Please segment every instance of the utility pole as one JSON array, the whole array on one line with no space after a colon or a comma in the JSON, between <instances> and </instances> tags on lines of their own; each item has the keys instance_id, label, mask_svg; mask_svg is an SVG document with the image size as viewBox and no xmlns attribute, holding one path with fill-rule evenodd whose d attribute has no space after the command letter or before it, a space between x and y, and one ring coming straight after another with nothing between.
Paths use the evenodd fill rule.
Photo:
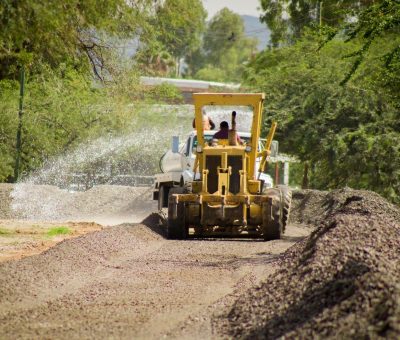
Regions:
<instances>
[{"instance_id":1,"label":"utility pole","mask_svg":"<svg viewBox=\"0 0 400 340\"><path fill-rule=\"evenodd\" d=\"M318 8L319 6L318 10L319 12L319 27L323 26L322 25L322 13L323 1L321 1L323 0L319 1L318 6L319 4Z\"/></svg>"},{"instance_id":2,"label":"utility pole","mask_svg":"<svg viewBox=\"0 0 400 340\"><path fill-rule=\"evenodd\" d=\"M19 77L20 79L20 92L19 101L18 122L18 127L16 139L16 158L14 172L14 182L17 182L19 175L20 162L21 154L21 140L22 128L23 108L24 86L25 77L25 73L24 66L21 66L20 71Z\"/></svg>"}]
</instances>

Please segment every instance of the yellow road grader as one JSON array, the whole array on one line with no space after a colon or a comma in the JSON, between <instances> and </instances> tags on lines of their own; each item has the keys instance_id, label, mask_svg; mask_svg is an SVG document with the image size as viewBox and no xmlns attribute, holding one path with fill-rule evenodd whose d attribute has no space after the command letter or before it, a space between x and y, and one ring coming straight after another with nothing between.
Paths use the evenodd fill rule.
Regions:
<instances>
[{"instance_id":1,"label":"yellow road grader","mask_svg":"<svg viewBox=\"0 0 400 340\"><path fill-rule=\"evenodd\" d=\"M155 198L159 200L159 208L168 206L167 235L168 239L184 239L191 235L198 237L210 236L235 237L258 237L268 240L280 239L289 218L291 199L291 192L285 185L272 188L265 188L265 182L260 178L268 159L276 126L273 122L264 144L260 143L264 93L247 94L227 93L199 93L193 95L195 108L196 144L190 145L195 148L195 157L192 167L193 178L187 181L179 180L157 181ZM238 144L235 118L236 112L232 116L231 128L226 139L210 139L210 133L203 130L203 108L208 106L247 107L253 110L251 130L242 144Z\"/></svg>"}]
</instances>

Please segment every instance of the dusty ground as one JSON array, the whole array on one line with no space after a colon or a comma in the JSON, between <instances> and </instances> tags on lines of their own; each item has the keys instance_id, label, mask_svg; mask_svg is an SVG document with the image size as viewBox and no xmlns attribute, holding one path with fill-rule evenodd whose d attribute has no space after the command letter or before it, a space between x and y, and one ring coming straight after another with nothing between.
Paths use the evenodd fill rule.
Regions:
<instances>
[{"instance_id":1,"label":"dusty ground","mask_svg":"<svg viewBox=\"0 0 400 340\"><path fill-rule=\"evenodd\" d=\"M150 214L155 208L150 199L151 189L105 186L96 187L84 193L70 193L51 186L22 186L0 185L0 227L3 233L0 237L0 259L7 260L0 264L0 338L94 338L105 337L128 338L159 338L163 336L173 337L208 338L214 336L210 315L217 315L234 302L236 297L276 270L275 262L286 249L309 234L310 230L302 226L290 225L284 239L268 243L257 240L205 240L169 241L164 238L158 215ZM91 222L65 222L66 219L96 221L104 225L135 221L144 216L149 216L141 223L128 223L101 228L98 224ZM48 236L48 231L59 226L67 227L72 231L67 235ZM59 217L55 221L43 222L53 216Z\"/></svg>"},{"instance_id":2,"label":"dusty ground","mask_svg":"<svg viewBox=\"0 0 400 340\"><path fill-rule=\"evenodd\" d=\"M159 338L165 335L172 337L210 338L212 334L209 312L213 305L223 308L232 302L226 295L241 292L257 283L275 270L274 261L291 245L308 234L308 230L294 226L289 227L287 235L283 240L268 242L253 240L206 240L172 241L166 240L155 226L157 218L151 217L143 224L127 224L111 227L73 239L66 240L41 254L0 264L0 334L5 338L102 338L106 337L125 338Z\"/></svg>"},{"instance_id":3,"label":"dusty ground","mask_svg":"<svg viewBox=\"0 0 400 340\"><path fill-rule=\"evenodd\" d=\"M0 338L59 338L63 339L108 338L267 338L387 338L396 339L400 337L400 210L374 193L347 189L329 193L311 190L294 192L291 222L283 239L270 242L242 239L169 241L164 238L158 215L148 213L142 223L126 223L107 227L93 232L91 228L100 228L96 223L82 224L78 222L41 222L40 218L65 208L63 216L71 217L76 213L89 219L102 217L106 221L116 224L125 220L123 212L135 219L153 209L148 190L134 191L130 188L101 186L84 193L68 193L53 187L41 186L37 195L32 187L28 197L20 191L12 198L12 187L0 187L0 228L7 231L0 236L0 252L11 237L36 238L34 242L41 242L51 228L62 225L74 230L68 237L91 231L86 234L63 240L56 238L37 250L36 255L0 262ZM21 204L11 209L12 202L22 203L27 197L33 198L24 210ZM58 204L48 207L49 197L59 197ZM39 203L42 195L48 195L44 208ZM16 220L24 215L32 217L33 221ZM141 212L133 217L136 208Z\"/></svg>"},{"instance_id":4,"label":"dusty ground","mask_svg":"<svg viewBox=\"0 0 400 340\"><path fill-rule=\"evenodd\" d=\"M12 219L0 220L0 262L15 259L20 259L27 256L38 254L55 245L63 240L79 236L84 234L102 229L101 225L91 222L66 222L62 223L56 222L36 222ZM56 231L61 228L65 234Z\"/></svg>"},{"instance_id":5,"label":"dusty ground","mask_svg":"<svg viewBox=\"0 0 400 340\"><path fill-rule=\"evenodd\" d=\"M105 185L99 185L85 192L70 192L51 185L11 184L0 183L0 262L11 259L16 259L40 253L65 239L76 237L102 228L102 226L116 225L127 222L132 223L141 221L155 210L156 205L151 199L152 188ZM47 232L58 227L68 228L68 233L49 236Z\"/></svg>"}]
</instances>

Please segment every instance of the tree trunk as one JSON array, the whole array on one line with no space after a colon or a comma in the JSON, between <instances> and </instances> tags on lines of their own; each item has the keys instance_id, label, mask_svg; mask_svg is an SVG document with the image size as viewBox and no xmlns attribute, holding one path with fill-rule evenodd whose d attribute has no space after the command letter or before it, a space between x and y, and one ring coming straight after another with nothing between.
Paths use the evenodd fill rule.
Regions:
<instances>
[{"instance_id":1,"label":"tree trunk","mask_svg":"<svg viewBox=\"0 0 400 340\"><path fill-rule=\"evenodd\" d=\"M307 162L304 163L304 168L302 184L302 189L308 189L309 187L309 163Z\"/></svg>"},{"instance_id":2,"label":"tree trunk","mask_svg":"<svg viewBox=\"0 0 400 340\"><path fill-rule=\"evenodd\" d=\"M21 152L21 147L22 129L23 107L24 85L24 80L25 76L24 67L22 66L20 70L20 92L19 101L18 122L18 126L16 138L16 157L14 171L14 182L17 182L19 177L20 164Z\"/></svg>"}]
</instances>

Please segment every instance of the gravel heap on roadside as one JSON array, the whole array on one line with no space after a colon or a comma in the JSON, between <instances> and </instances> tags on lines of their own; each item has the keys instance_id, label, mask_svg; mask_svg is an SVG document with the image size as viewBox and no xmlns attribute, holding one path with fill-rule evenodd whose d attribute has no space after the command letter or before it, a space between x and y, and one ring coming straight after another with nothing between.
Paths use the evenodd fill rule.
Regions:
<instances>
[{"instance_id":1,"label":"gravel heap on roadside","mask_svg":"<svg viewBox=\"0 0 400 340\"><path fill-rule=\"evenodd\" d=\"M337 338L383 338L396 339L400 338L400 210L374 192L343 189L329 193L303 192L306 205L309 200L315 203L313 208L304 207L316 215L303 217L314 221L316 228L311 235L288 250L281 259L279 265L280 269L259 286L242 295L225 315L213 320L215 328L222 336L237 338Z\"/></svg>"},{"instance_id":2,"label":"gravel heap on roadside","mask_svg":"<svg viewBox=\"0 0 400 340\"><path fill-rule=\"evenodd\" d=\"M145 209L148 204L151 200L152 188L146 187L136 187L112 185L102 185L96 186L84 192L72 192L50 185L36 185L24 183L18 184L0 184L0 219L19 218L33 220L54 220L71 219L88 216L94 216L104 214L132 214L141 209Z\"/></svg>"},{"instance_id":3,"label":"gravel heap on roadside","mask_svg":"<svg viewBox=\"0 0 400 340\"><path fill-rule=\"evenodd\" d=\"M13 217L13 213L11 209L11 205L12 199L10 195L13 189L13 184L1 183L0 184L0 220L1 218L6 219L8 219Z\"/></svg>"},{"instance_id":4,"label":"gravel heap on roadside","mask_svg":"<svg viewBox=\"0 0 400 340\"><path fill-rule=\"evenodd\" d=\"M290 215L290 222L295 223L309 225L313 228L319 219L322 214L326 214L326 211L322 207L323 203L326 198L328 191L311 190L292 190L292 203Z\"/></svg>"}]
</instances>

